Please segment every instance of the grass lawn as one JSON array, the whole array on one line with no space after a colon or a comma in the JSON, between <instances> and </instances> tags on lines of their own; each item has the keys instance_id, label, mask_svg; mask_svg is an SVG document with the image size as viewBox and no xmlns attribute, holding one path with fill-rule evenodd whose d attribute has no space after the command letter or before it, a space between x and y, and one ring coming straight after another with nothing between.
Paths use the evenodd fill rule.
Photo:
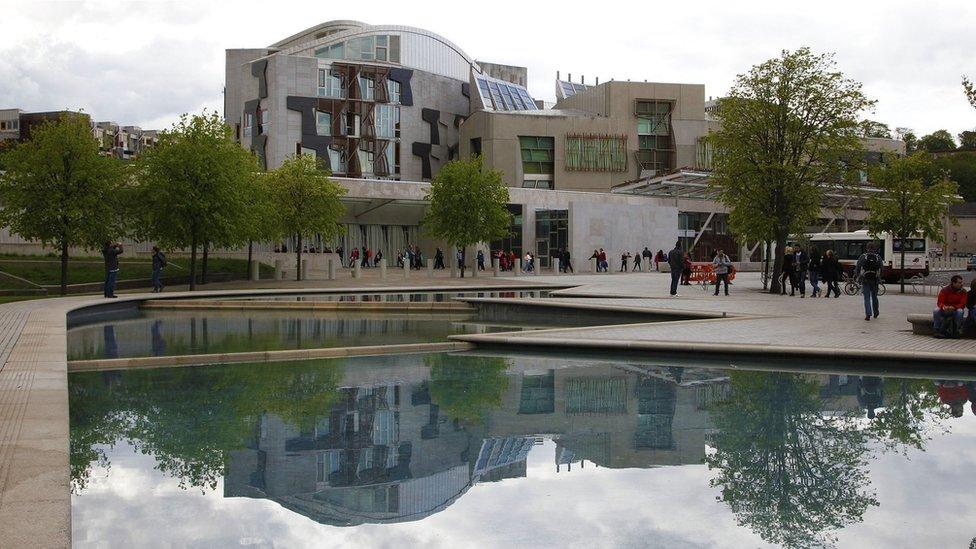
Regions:
<instances>
[{"instance_id":1,"label":"grass lawn","mask_svg":"<svg viewBox=\"0 0 976 549\"><path fill-rule=\"evenodd\" d=\"M46 256L20 256L0 255L0 271L25 279L40 285L60 285L60 262L56 257ZM99 257L71 258L68 265L68 284L102 282L105 274L103 260ZM152 271L150 258L127 258L123 256L120 260L119 280L150 279ZM210 258L208 262L208 273L228 273L237 278L247 278L247 261L242 259ZM189 258L175 258L168 260L168 266L163 270L163 277L184 276L189 274ZM0 289L19 289L25 286L13 280L0 278ZM270 276L274 269L262 264L262 276ZM197 268L199 273L203 262L198 258Z\"/></svg>"}]
</instances>

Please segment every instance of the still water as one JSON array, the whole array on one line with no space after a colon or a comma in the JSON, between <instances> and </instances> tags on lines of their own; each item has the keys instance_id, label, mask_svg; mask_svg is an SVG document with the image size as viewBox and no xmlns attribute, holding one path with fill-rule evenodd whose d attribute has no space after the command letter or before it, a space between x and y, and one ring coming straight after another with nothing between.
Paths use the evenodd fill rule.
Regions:
<instances>
[{"instance_id":1,"label":"still water","mask_svg":"<svg viewBox=\"0 0 976 549\"><path fill-rule=\"evenodd\" d=\"M591 547L595 546L710 547L822 546L861 547L967 547L976 534L976 506L972 481L976 467L975 385L965 379L930 379L718 369L586 359L436 354L150 370L82 373L70 375L72 530L75 547L343 547L347 546L448 547Z\"/></svg>"},{"instance_id":2,"label":"still water","mask_svg":"<svg viewBox=\"0 0 976 549\"><path fill-rule=\"evenodd\" d=\"M550 296L551 290L495 290L444 292L381 292L365 294L325 294L327 293L284 295L270 295L254 297L226 298L230 300L261 301L329 301L352 302L449 302L459 297L478 298L545 298Z\"/></svg>"}]
</instances>

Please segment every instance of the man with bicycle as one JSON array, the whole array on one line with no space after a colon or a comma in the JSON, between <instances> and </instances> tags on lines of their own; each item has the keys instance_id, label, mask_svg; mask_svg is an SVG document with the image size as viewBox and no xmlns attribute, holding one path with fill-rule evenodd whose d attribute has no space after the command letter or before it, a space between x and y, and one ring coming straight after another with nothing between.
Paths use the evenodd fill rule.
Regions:
<instances>
[{"instance_id":1,"label":"man with bicycle","mask_svg":"<svg viewBox=\"0 0 976 549\"><path fill-rule=\"evenodd\" d=\"M865 320L870 321L872 317L877 318L879 313L878 288L881 276L882 263L881 256L876 252L878 248L876 242L870 242L867 246L867 251L858 258L855 268L855 278L861 281L865 313Z\"/></svg>"},{"instance_id":2,"label":"man with bicycle","mask_svg":"<svg viewBox=\"0 0 976 549\"><path fill-rule=\"evenodd\" d=\"M950 284L939 292L937 300L937 308L933 311L934 334L938 338L945 337L956 338L963 324L964 314L967 307L968 294L963 288L963 280L961 275L953 275Z\"/></svg>"}]
</instances>

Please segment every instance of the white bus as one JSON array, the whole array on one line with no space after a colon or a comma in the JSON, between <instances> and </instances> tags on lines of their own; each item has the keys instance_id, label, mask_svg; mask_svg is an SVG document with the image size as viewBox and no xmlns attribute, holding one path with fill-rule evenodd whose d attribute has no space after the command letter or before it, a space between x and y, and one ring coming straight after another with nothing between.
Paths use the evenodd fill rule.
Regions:
<instances>
[{"instance_id":1,"label":"white bus","mask_svg":"<svg viewBox=\"0 0 976 549\"><path fill-rule=\"evenodd\" d=\"M805 235L811 246L822 254L828 250L833 250L845 272L852 273L855 264L860 255L867 251L867 247L870 242L875 242L883 262L882 277L886 282L895 282L901 278L901 241L886 232L873 238L866 229L852 232L818 233ZM906 248L905 259L905 277L928 276L929 270L926 239L918 237L905 239Z\"/></svg>"}]
</instances>

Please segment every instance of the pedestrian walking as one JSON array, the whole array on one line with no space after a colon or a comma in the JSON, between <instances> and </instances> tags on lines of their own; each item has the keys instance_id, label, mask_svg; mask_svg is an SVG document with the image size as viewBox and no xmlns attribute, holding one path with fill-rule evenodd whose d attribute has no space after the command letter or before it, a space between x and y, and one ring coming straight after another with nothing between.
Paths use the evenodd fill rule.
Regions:
<instances>
[{"instance_id":1,"label":"pedestrian walking","mask_svg":"<svg viewBox=\"0 0 976 549\"><path fill-rule=\"evenodd\" d=\"M465 254L463 248L458 248L456 252L455 257L460 273L460 277L464 279L465 267Z\"/></svg>"},{"instance_id":2,"label":"pedestrian walking","mask_svg":"<svg viewBox=\"0 0 976 549\"><path fill-rule=\"evenodd\" d=\"M716 254L713 260L713 271L716 275L714 296L719 295L720 283L724 282L724 292L727 297L729 294L729 282L728 277L732 266L732 262L722 249L719 249Z\"/></svg>"},{"instance_id":3,"label":"pedestrian walking","mask_svg":"<svg viewBox=\"0 0 976 549\"><path fill-rule=\"evenodd\" d=\"M562 254L561 261L561 266L564 272L574 272L571 262L571 255L569 250L565 249Z\"/></svg>"},{"instance_id":4,"label":"pedestrian walking","mask_svg":"<svg viewBox=\"0 0 976 549\"><path fill-rule=\"evenodd\" d=\"M809 255L803 250L801 246L796 246L794 251L795 263L795 275L801 298L805 298L806 288L806 279L809 268Z\"/></svg>"},{"instance_id":5,"label":"pedestrian walking","mask_svg":"<svg viewBox=\"0 0 976 549\"><path fill-rule=\"evenodd\" d=\"M641 253L635 253L633 257L634 257L634 263L633 267L632 272L638 271L642 272L642 257Z\"/></svg>"},{"instance_id":6,"label":"pedestrian walking","mask_svg":"<svg viewBox=\"0 0 976 549\"><path fill-rule=\"evenodd\" d=\"M444 269L445 267L444 262L444 258L442 250L438 247L435 251L434 264L434 269Z\"/></svg>"},{"instance_id":7,"label":"pedestrian walking","mask_svg":"<svg viewBox=\"0 0 976 549\"><path fill-rule=\"evenodd\" d=\"M643 260L643 263L647 264L649 271L652 268L653 256L652 252L645 246L643 250L640 254Z\"/></svg>"},{"instance_id":8,"label":"pedestrian walking","mask_svg":"<svg viewBox=\"0 0 976 549\"><path fill-rule=\"evenodd\" d=\"M877 244L871 241L867 247L867 251L858 258L855 268L855 275L861 282L865 313L865 320L868 321L879 316L878 288L881 276L882 262L881 258L877 252Z\"/></svg>"},{"instance_id":9,"label":"pedestrian walking","mask_svg":"<svg viewBox=\"0 0 976 549\"><path fill-rule=\"evenodd\" d=\"M659 250L654 258L655 266L656 271L660 272L660 263L664 262L667 260L663 251L664 250Z\"/></svg>"},{"instance_id":10,"label":"pedestrian walking","mask_svg":"<svg viewBox=\"0 0 976 549\"><path fill-rule=\"evenodd\" d=\"M841 267L833 251L827 249L821 262L821 276L827 287L824 297L829 297L833 291L835 298L839 298L841 292L838 283L841 273Z\"/></svg>"},{"instance_id":11,"label":"pedestrian walking","mask_svg":"<svg viewBox=\"0 0 976 549\"><path fill-rule=\"evenodd\" d=\"M693 266L690 253L685 253L683 257L682 270L681 285L690 285L690 278L692 271L692 266Z\"/></svg>"},{"instance_id":12,"label":"pedestrian walking","mask_svg":"<svg viewBox=\"0 0 976 549\"><path fill-rule=\"evenodd\" d=\"M632 255L628 252L624 252L621 256L621 267L619 272L623 272L626 273L628 269L628 260Z\"/></svg>"},{"instance_id":13,"label":"pedestrian walking","mask_svg":"<svg viewBox=\"0 0 976 549\"><path fill-rule=\"evenodd\" d=\"M670 295L673 297L678 297L677 288L681 275L683 263L683 253L680 248L680 241L677 241L674 248L668 253L667 260L671 269L670 275L671 275ZM660 252L663 256L663 252Z\"/></svg>"},{"instance_id":14,"label":"pedestrian walking","mask_svg":"<svg viewBox=\"0 0 976 549\"><path fill-rule=\"evenodd\" d=\"M477 258L477 267L478 271L485 271L485 256L483 250L478 250L476 260Z\"/></svg>"},{"instance_id":15,"label":"pedestrian walking","mask_svg":"<svg viewBox=\"0 0 976 549\"><path fill-rule=\"evenodd\" d=\"M791 296L794 296L796 287L795 282L795 256L792 247L788 246L784 249L784 255L782 264L781 283L781 295L786 295L786 285L788 281L791 288Z\"/></svg>"},{"instance_id":16,"label":"pedestrian walking","mask_svg":"<svg viewBox=\"0 0 976 549\"><path fill-rule=\"evenodd\" d=\"M152 246L152 275L153 293L158 293L162 292L163 286L161 282L161 277L162 269L165 268L167 264L165 254L160 250L158 246Z\"/></svg>"},{"instance_id":17,"label":"pedestrian walking","mask_svg":"<svg viewBox=\"0 0 976 549\"><path fill-rule=\"evenodd\" d=\"M819 250L815 248L810 250L809 259L808 271L811 287L811 297L820 297L821 291L819 284L822 266L822 257Z\"/></svg>"},{"instance_id":18,"label":"pedestrian walking","mask_svg":"<svg viewBox=\"0 0 976 549\"><path fill-rule=\"evenodd\" d=\"M123 249L120 243L116 242L106 241L102 251L106 273L104 288L104 297L109 298L117 298L114 292L119 271L119 261L118 256L123 253Z\"/></svg>"}]
</instances>

